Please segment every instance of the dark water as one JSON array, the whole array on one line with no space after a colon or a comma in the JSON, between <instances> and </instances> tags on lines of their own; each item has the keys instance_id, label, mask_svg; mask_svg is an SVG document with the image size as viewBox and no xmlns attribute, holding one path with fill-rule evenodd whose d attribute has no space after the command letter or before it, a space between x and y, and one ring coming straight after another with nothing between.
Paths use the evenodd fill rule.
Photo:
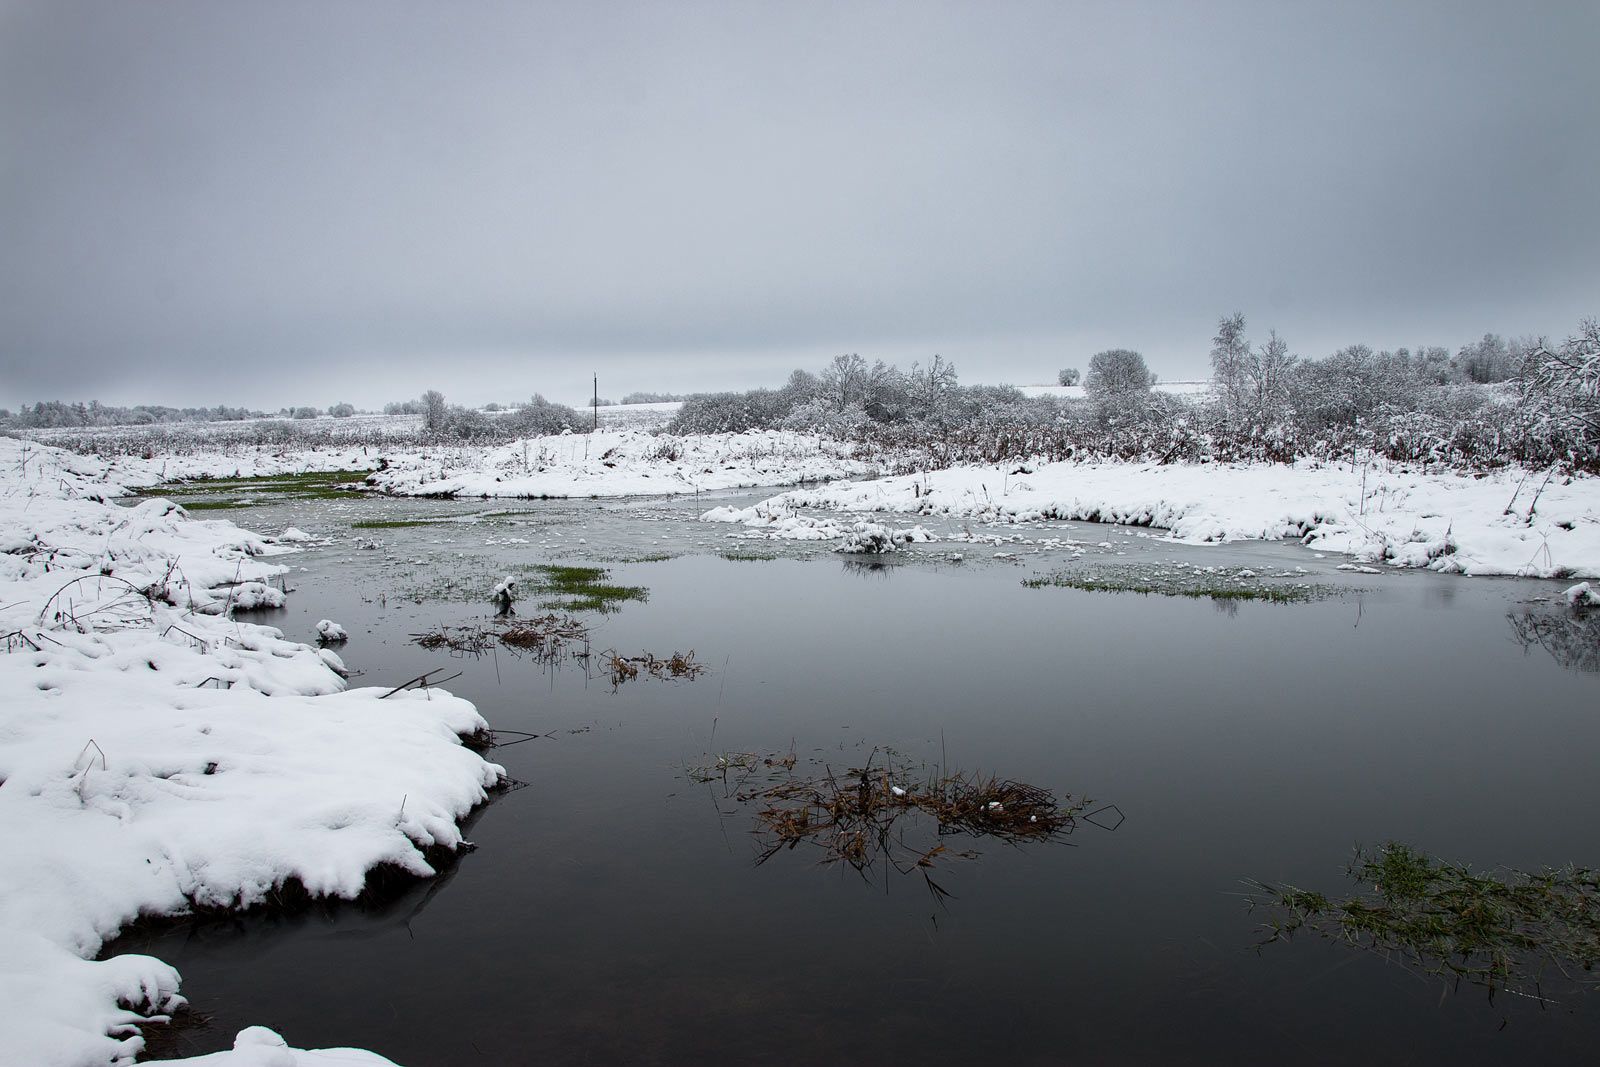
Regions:
<instances>
[{"instance_id":1,"label":"dark water","mask_svg":"<svg viewBox=\"0 0 1600 1067\"><path fill-rule=\"evenodd\" d=\"M530 544L498 546L508 527L382 529L385 549L359 551L331 519L334 542L296 557L290 609L262 618L296 636L330 616L352 633L343 655L365 684L396 684L434 666L466 672L448 688L475 701L494 727L551 735L493 753L526 786L481 809L469 831L478 848L436 882L418 885L388 906L182 925L115 945L174 962L211 1026L188 1034L186 1052L225 1047L239 1026L264 1022L301 1047L357 1044L411 1065L494 1063L1490 1063L1587 1058L1600 1037L1600 994L1575 990L1545 1009L1441 982L1311 934L1255 952L1262 916L1246 912L1246 878L1344 893L1352 847L1394 839L1475 867L1598 864L1600 680L1516 639L1507 615L1550 585L1406 573L1351 577L1292 544L1180 549L1102 527L1047 533L1113 543L1105 557L1189 559L1284 572L1302 564L1344 592L1306 605L1239 604L1020 586L1061 560L1047 552L1010 564L967 549L968 561L861 570L813 547L772 562L732 562L709 554L612 566L613 580L649 587L649 600L595 619L594 646L626 652L692 650L713 670L694 682L635 681L617 689L573 663L554 669L506 653L465 660L412 646L407 633L482 616L486 591L509 561L716 548L725 530L684 522L693 505L553 504L528 516ZM982 855L941 867L942 906L916 877L821 866L803 849L757 867L752 808L684 775L711 752L784 750L843 769L878 747L1114 803L1127 818L1114 832L1083 824L1067 840L1024 848L968 840Z\"/></svg>"}]
</instances>

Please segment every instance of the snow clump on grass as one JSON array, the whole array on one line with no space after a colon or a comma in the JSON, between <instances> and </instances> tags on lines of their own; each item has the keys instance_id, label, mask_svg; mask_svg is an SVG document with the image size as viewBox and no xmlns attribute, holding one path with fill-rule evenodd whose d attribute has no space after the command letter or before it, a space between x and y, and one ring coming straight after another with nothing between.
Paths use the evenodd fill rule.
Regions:
<instances>
[{"instance_id":1,"label":"snow clump on grass","mask_svg":"<svg viewBox=\"0 0 1600 1067\"><path fill-rule=\"evenodd\" d=\"M919 525L908 529L894 529L877 523L858 521L846 532L842 541L836 546L835 551L848 554L880 554L896 551L911 543L934 541L933 535Z\"/></svg>"}]
</instances>

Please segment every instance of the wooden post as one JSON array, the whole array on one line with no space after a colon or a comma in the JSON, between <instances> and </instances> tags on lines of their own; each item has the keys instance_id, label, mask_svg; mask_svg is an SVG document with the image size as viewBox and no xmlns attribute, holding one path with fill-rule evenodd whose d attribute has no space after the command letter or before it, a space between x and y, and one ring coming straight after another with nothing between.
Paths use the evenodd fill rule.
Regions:
<instances>
[{"instance_id":1,"label":"wooden post","mask_svg":"<svg viewBox=\"0 0 1600 1067\"><path fill-rule=\"evenodd\" d=\"M594 376L594 387L592 404L593 414L592 429L597 432L598 424L598 379L597 372Z\"/></svg>"}]
</instances>

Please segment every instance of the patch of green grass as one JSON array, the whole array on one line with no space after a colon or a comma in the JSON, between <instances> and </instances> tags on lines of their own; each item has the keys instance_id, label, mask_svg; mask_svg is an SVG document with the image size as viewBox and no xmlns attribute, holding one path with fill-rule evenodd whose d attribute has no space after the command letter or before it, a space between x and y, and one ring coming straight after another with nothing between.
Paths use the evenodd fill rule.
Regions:
<instances>
[{"instance_id":1,"label":"patch of green grass","mask_svg":"<svg viewBox=\"0 0 1600 1067\"><path fill-rule=\"evenodd\" d=\"M361 483L370 472L363 470L333 470L234 478L212 478L169 482L141 490L142 495L206 495L232 493L290 495L306 498L319 498L325 494L339 497L351 495L352 491L340 487L353 483Z\"/></svg>"},{"instance_id":2,"label":"patch of green grass","mask_svg":"<svg viewBox=\"0 0 1600 1067\"><path fill-rule=\"evenodd\" d=\"M409 519L401 519L399 520L360 520L351 524L352 529L391 529L430 526L439 524L441 520Z\"/></svg>"},{"instance_id":3,"label":"patch of green grass","mask_svg":"<svg viewBox=\"0 0 1600 1067\"><path fill-rule=\"evenodd\" d=\"M1433 858L1405 844L1390 842L1373 854L1359 849L1348 871L1350 879L1368 892L1342 900L1294 887L1251 882L1251 907L1266 907L1272 914L1264 944L1287 939L1304 929L1392 958L1452 983L1463 980L1487 987L1491 994L1502 989L1544 1000L1543 983L1557 978L1592 986L1597 980L1592 970L1600 960L1600 872L1571 866L1531 873L1507 869L1485 874Z\"/></svg>"},{"instance_id":4,"label":"patch of green grass","mask_svg":"<svg viewBox=\"0 0 1600 1067\"><path fill-rule=\"evenodd\" d=\"M538 564L528 569L537 584L536 593L544 597L540 606L550 609L607 613L618 610L624 602L648 600L648 591L645 587L605 584L609 572L603 567L563 564Z\"/></svg>"},{"instance_id":5,"label":"patch of green grass","mask_svg":"<svg viewBox=\"0 0 1600 1067\"><path fill-rule=\"evenodd\" d=\"M1172 578L1143 574L1114 573L1100 574L1064 573L1050 576L1026 579L1021 583L1028 588L1058 587L1091 591L1208 599L1219 601L1262 601L1274 603L1300 603L1330 595L1328 590L1308 584L1273 584L1250 581L1222 582L1209 575L1201 578Z\"/></svg>"},{"instance_id":6,"label":"patch of green grass","mask_svg":"<svg viewBox=\"0 0 1600 1067\"><path fill-rule=\"evenodd\" d=\"M181 505L188 511L200 511L245 508L256 506L261 502L252 500L220 499L222 500L197 500Z\"/></svg>"}]
</instances>

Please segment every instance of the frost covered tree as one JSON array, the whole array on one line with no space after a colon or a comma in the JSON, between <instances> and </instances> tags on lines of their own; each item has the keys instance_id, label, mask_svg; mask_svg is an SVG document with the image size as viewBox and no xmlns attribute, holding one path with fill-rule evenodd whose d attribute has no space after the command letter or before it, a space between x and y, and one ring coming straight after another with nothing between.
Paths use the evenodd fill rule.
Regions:
<instances>
[{"instance_id":1,"label":"frost covered tree","mask_svg":"<svg viewBox=\"0 0 1600 1067\"><path fill-rule=\"evenodd\" d=\"M1077 385L1080 379L1080 371L1076 368L1064 368L1058 372L1058 384L1062 386L1069 387Z\"/></svg>"},{"instance_id":2,"label":"frost covered tree","mask_svg":"<svg viewBox=\"0 0 1600 1067\"><path fill-rule=\"evenodd\" d=\"M354 406L346 402L338 402L327 407L327 413L330 417L337 418L349 418L353 416L355 412Z\"/></svg>"},{"instance_id":3,"label":"frost covered tree","mask_svg":"<svg viewBox=\"0 0 1600 1067\"><path fill-rule=\"evenodd\" d=\"M820 395L834 408L841 411L853 404L863 402L870 371L866 363L857 353L837 355L820 375Z\"/></svg>"},{"instance_id":4,"label":"frost covered tree","mask_svg":"<svg viewBox=\"0 0 1600 1067\"><path fill-rule=\"evenodd\" d=\"M1245 366L1245 376L1249 389L1249 416L1256 428L1264 428L1285 417L1289 394L1289 377L1298 358L1289 353L1287 343L1272 329L1267 341L1252 352Z\"/></svg>"},{"instance_id":5,"label":"frost covered tree","mask_svg":"<svg viewBox=\"0 0 1600 1067\"><path fill-rule=\"evenodd\" d=\"M925 368L918 362L914 362L905 380L909 412L913 419L926 421L940 419L947 413L951 398L958 387L958 380L955 366L943 360L942 355L936 354Z\"/></svg>"},{"instance_id":6,"label":"frost covered tree","mask_svg":"<svg viewBox=\"0 0 1600 1067\"><path fill-rule=\"evenodd\" d=\"M1147 394L1154 383L1154 377L1150 372L1142 355L1136 351L1124 349L1112 349L1095 354L1090 360L1088 374L1084 382L1085 393L1096 400Z\"/></svg>"},{"instance_id":7,"label":"frost covered tree","mask_svg":"<svg viewBox=\"0 0 1600 1067\"><path fill-rule=\"evenodd\" d=\"M1214 337L1211 358L1213 373L1213 387L1223 406L1225 421L1230 424L1238 418L1244 406L1247 392L1246 367L1250 357L1250 347L1245 334L1246 319L1242 311L1219 319L1218 332Z\"/></svg>"},{"instance_id":8,"label":"frost covered tree","mask_svg":"<svg viewBox=\"0 0 1600 1067\"><path fill-rule=\"evenodd\" d=\"M1498 334L1486 333L1479 341L1462 347L1456 360L1465 381L1483 384L1507 381L1516 375L1518 360L1514 357L1512 349Z\"/></svg>"},{"instance_id":9,"label":"frost covered tree","mask_svg":"<svg viewBox=\"0 0 1600 1067\"><path fill-rule=\"evenodd\" d=\"M1600 324L1593 318L1582 323L1578 332L1554 347L1544 342L1537 343L1527 357L1523 367L1521 386L1523 405L1535 422L1568 438L1576 449L1592 463L1600 446Z\"/></svg>"},{"instance_id":10,"label":"frost covered tree","mask_svg":"<svg viewBox=\"0 0 1600 1067\"><path fill-rule=\"evenodd\" d=\"M424 428L431 432L440 432L445 428L448 418L448 411L444 395L436 390L427 390L421 398L424 409Z\"/></svg>"}]
</instances>

